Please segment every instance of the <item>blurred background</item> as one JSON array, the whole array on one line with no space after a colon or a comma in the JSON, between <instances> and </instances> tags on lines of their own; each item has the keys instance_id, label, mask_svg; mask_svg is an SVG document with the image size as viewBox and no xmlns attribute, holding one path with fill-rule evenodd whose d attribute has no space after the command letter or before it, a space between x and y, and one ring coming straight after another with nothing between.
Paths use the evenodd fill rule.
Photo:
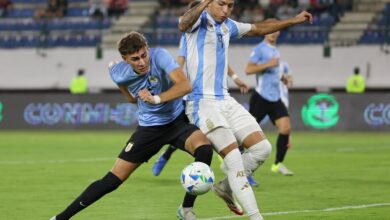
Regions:
<instances>
[{"instance_id":1,"label":"blurred background","mask_svg":"<svg viewBox=\"0 0 390 220\"><path fill-rule=\"evenodd\" d=\"M116 43L124 33L134 30L144 33L152 47L165 47L175 58L178 53L178 46L181 33L177 29L178 17L185 12L189 0L8 0L1 0L0 35L0 58L1 66L0 91L1 115L0 128L85 128L121 128L135 124L134 106L124 103L108 74L107 66L110 61L121 59L116 49ZM314 129L303 121L302 110L309 98L318 93L329 93L331 98L335 98L338 107L336 113L342 115L340 124L332 129L341 130L370 130L374 129L390 130L390 101L389 97L390 85L390 45L390 0L237 0L232 16L235 20L250 23L276 17L281 19L291 17L305 9L314 14L314 23L295 26L282 31L278 41L282 59L288 62L295 81L290 90L291 112L295 129ZM263 39L252 37L246 37L230 42L229 62L237 74L252 88L257 84L253 76L245 76L244 69L252 48ZM365 81L365 92L351 95L345 93L346 82L356 69ZM86 91L81 91L82 95L70 95L70 85L75 76L80 73L87 82ZM327 100L318 99L315 105L320 118L326 121L326 112L330 112L333 104ZM232 94L246 107L249 95L239 95L234 83L230 83ZM130 120L118 124L114 121L126 120ZM43 123L45 117L50 119L47 123ZM38 121L33 123L31 117Z\"/></svg>"}]
</instances>

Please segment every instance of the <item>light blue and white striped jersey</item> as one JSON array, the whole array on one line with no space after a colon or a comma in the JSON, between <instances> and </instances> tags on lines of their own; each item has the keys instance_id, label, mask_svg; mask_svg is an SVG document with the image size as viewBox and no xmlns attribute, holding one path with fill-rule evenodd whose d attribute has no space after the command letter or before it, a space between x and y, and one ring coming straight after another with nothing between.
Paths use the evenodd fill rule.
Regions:
<instances>
[{"instance_id":1,"label":"light blue and white striped jersey","mask_svg":"<svg viewBox=\"0 0 390 220\"><path fill-rule=\"evenodd\" d=\"M130 93L137 98L137 103L139 111L139 125L144 126L152 126L168 124L178 117L184 110L184 106L181 97L175 100L155 105L144 102L138 97L138 92L146 87L152 94L159 94L171 88L174 84L171 80L169 76L171 72L179 67L175 60L165 49L159 48L152 48L149 50L150 54L150 72L144 75L139 75L133 71L131 65L123 61L120 62L114 65L109 69L112 80L118 85L125 85Z\"/></svg>"},{"instance_id":2,"label":"light blue and white striped jersey","mask_svg":"<svg viewBox=\"0 0 390 220\"><path fill-rule=\"evenodd\" d=\"M275 66L267 69L261 73L257 73L256 76L257 84L256 88L256 92L260 94L265 99L272 102L277 101L280 97L280 92L279 85L280 83L279 66ZM280 54L277 48L271 45L264 40L253 49L249 59L250 62L257 64L263 64L269 62L273 58L280 58Z\"/></svg>"},{"instance_id":3,"label":"light blue and white striped jersey","mask_svg":"<svg viewBox=\"0 0 390 220\"><path fill-rule=\"evenodd\" d=\"M288 109L289 104L288 91L288 87L281 81L280 80L279 86L281 99L282 101ZM290 72L288 63L285 61L280 61L279 64L279 75L280 79L283 75L287 75L291 74Z\"/></svg>"},{"instance_id":4,"label":"light blue and white striped jersey","mask_svg":"<svg viewBox=\"0 0 390 220\"><path fill-rule=\"evenodd\" d=\"M187 50L187 46L186 37L184 33L181 36L180 40L179 49L178 56L186 57Z\"/></svg>"},{"instance_id":5,"label":"light blue and white striped jersey","mask_svg":"<svg viewBox=\"0 0 390 220\"><path fill-rule=\"evenodd\" d=\"M251 30L251 24L237 22L231 19L227 19L221 23L216 22L205 10L190 30L184 33L184 35L186 46L186 65L187 73L194 89L188 96L188 100L198 100L203 98L212 99L223 99L227 96L229 96L227 82L227 74L228 52L229 42L231 38L239 38Z\"/></svg>"}]
</instances>

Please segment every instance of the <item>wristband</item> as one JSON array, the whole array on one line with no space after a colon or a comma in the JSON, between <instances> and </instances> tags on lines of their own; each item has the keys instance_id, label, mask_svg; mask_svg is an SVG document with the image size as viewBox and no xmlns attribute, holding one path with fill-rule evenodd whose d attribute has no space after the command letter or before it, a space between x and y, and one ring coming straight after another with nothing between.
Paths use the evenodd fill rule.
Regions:
<instances>
[{"instance_id":1,"label":"wristband","mask_svg":"<svg viewBox=\"0 0 390 220\"><path fill-rule=\"evenodd\" d=\"M235 80L239 78L236 74L232 74L234 75L231 75L232 80Z\"/></svg>"},{"instance_id":2,"label":"wristband","mask_svg":"<svg viewBox=\"0 0 390 220\"><path fill-rule=\"evenodd\" d=\"M154 95L153 97L154 101L154 104L160 104L161 103L161 99L158 95Z\"/></svg>"}]
</instances>

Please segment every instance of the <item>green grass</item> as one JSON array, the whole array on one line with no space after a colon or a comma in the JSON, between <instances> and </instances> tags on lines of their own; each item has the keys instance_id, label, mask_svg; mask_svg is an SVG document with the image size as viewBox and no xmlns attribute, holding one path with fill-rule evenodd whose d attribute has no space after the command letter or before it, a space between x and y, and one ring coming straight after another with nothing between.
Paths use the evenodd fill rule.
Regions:
<instances>
[{"instance_id":1,"label":"green grass","mask_svg":"<svg viewBox=\"0 0 390 220\"><path fill-rule=\"evenodd\" d=\"M254 189L260 209L267 220L299 220L306 219L347 220L386 220L390 218L390 135L386 133L301 133L295 132L293 138L293 148L287 155L286 163L296 174L292 177L285 177L274 174L269 171L274 155L256 172L255 179L261 181L261 186ZM43 132L21 132L1 131L0 136L0 219L9 220L30 219L48 219L65 208L92 181L103 176L110 168L128 138L129 132ZM180 185L179 176L181 169L193 160L190 156L178 151L159 177L152 176L151 167L156 158L140 167L119 189L108 195L77 215L72 219L95 220L154 219L163 220L176 219L176 212L185 192ZM226 216L232 216L223 203L212 193L197 197L196 212L200 219ZM366 205L371 204L386 204L382 206L343 209L332 211L324 211L324 209ZM214 157L213 166L217 180L222 178L218 159ZM275 144L275 134L269 134L271 144Z\"/></svg>"}]
</instances>

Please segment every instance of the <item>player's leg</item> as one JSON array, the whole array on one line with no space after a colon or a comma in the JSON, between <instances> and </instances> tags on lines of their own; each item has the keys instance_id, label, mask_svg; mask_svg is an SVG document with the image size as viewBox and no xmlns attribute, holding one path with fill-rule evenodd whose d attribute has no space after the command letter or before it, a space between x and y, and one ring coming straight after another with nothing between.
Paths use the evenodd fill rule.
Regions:
<instances>
[{"instance_id":1,"label":"player's leg","mask_svg":"<svg viewBox=\"0 0 390 220\"><path fill-rule=\"evenodd\" d=\"M84 209L108 193L113 191L118 188L139 165L140 164L132 163L128 162L122 159L118 158L113 167L111 171L106 174L103 178L96 181L91 184L83 191L81 195L77 198L62 212L55 217L56 220L65 220L69 219L77 213Z\"/></svg>"},{"instance_id":2,"label":"player's leg","mask_svg":"<svg viewBox=\"0 0 390 220\"><path fill-rule=\"evenodd\" d=\"M161 154L154 164L152 168L152 171L154 176L158 176L162 171L165 166L173 153L175 152L177 148L172 145L169 145L167 149L165 150L163 154Z\"/></svg>"},{"instance_id":3,"label":"player's leg","mask_svg":"<svg viewBox=\"0 0 390 220\"><path fill-rule=\"evenodd\" d=\"M275 125L277 126L279 134L277 140L276 157L275 162L270 169L274 172L278 172L282 174L283 175L289 176L293 175L293 172L288 169L283 163L284 160L288 150L290 135L290 120L288 116L285 116L275 120Z\"/></svg>"},{"instance_id":4,"label":"player's leg","mask_svg":"<svg viewBox=\"0 0 390 220\"><path fill-rule=\"evenodd\" d=\"M212 160L213 150L210 141L206 137L197 127L193 125L188 123L186 119L182 121L177 121L175 128L172 128L172 130L177 129L178 136L170 143L175 146L190 153L194 158L195 162L202 162L210 166ZM182 203L179 208L177 215L180 219L196 219L195 213L193 211L194 204L196 199L196 196L186 193Z\"/></svg>"},{"instance_id":5,"label":"player's leg","mask_svg":"<svg viewBox=\"0 0 390 220\"><path fill-rule=\"evenodd\" d=\"M259 184L254 178L252 173L250 174L248 174L247 177L248 182L251 186L258 187L259 185ZM243 154L245 151L244 147L241 145L240 144L239 149L241 154ZM221 169L224 169L223 160L220 156L219 156L221 159Z\"/></svg>"},{"instance_id":6,"label":"player's leg","mask_svg":"<svg viewBox=\"0 0 390 220\"><path fill-rule=\"evenodd\" d=\"M111 170L101 179L94 182L87 187L81 195L77 198L62 212L55 217L56 220L65 220L69 219L77 213L89 206L102 197L118 188L137 168L141 164L149 159L160 150L163 145L155 141L150 143L150 140L155 140L160 134L154 129L150 129L146 127L138 127L135 133L131 137L123 149Z\"/></svg>"},{"instance_id":7,"label":"player's leg","mask_svg":"<svg viewBox=\"0 0 390 220\"><path fill-rule=\"evenodd\" d=\"M273 103L272 108L270 115L271 119L276 126L278 130L278 136L276 144L276 157L275 162L272 166L270 170L276 173L280 173L283 175L290 176L294 174L283 164L288 148L289 139L291 127L289 115L286 107L281 100L276 101L278 102Z\"/></svg>"}]
</instances>

